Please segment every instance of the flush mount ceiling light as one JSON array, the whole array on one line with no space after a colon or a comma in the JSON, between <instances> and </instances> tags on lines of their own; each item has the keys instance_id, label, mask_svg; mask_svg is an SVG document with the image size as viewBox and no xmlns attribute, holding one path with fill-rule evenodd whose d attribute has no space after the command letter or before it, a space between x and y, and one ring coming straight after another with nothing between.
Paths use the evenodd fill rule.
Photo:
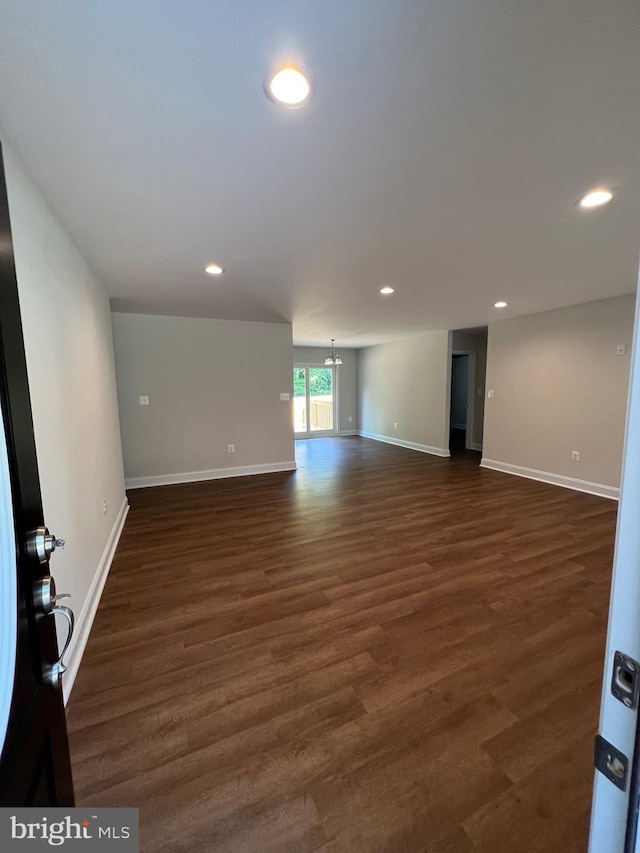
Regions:
<instances>
[{"instance_id":1,"label":"flush mount ceiling light","mask_svg":"<svg viewBox=\"0 0 640 853\"><path fill-rule=\"evenodd\" d=\"M389 295L393 293L394 293L394 289L390 286L385 286L380 289L380 293L384 295Z\"/></svg>"},{"instance_id":2,"label":"flush mount ceiling light","mask_svg":"<svg viewBox=\"0 0 640 853\"><path fill-rule=\"evenodd\" d=\"M293 109L304 106L308 101L311 90L310 83L303 73L294 67L286 67L277 72L265 81L265 91L268 97L277 104L286 108Z\"/></svg>"},{"instance_id":3,"label":"flush mount ceiling light","mask_svg":"<svg viewBox=\"0 0 640 853\"><path fill-rule=\"evenodd\" d=\"M494 305L494 307L499 309L507 307L508 302L500 300L502 301L497 301Z\"/></svg>"},{"instance_id":4,"label":"flush mount ceiling light","mask_svg":"<svg viewBox=\"0 0 640 853\"><path fill-rule=\"evenodd\" d=\"M209 274L214 275L221 275L224 271L222 267L217 264L213 263L205 267L205 271Z\"/></svg>"},{"instance_id":5,"label":"flush mount ceiling light","mask_svg":"<svg viewBox=\"0 0 640 853\"><path fill-rule=\"evenodd\" d=\"M612 192L604 188L598 188L588 193L578 201L578 205L584 208L590 208L599 206L608 203L613 197Z\"/></svg>"},{"instance_id":6,"label":"flush mount ceiling light","mask_svg":"<svg viewBox=\"0 0 640 853\"><path fill-rule=\"evenodd\" d=\"M340 357L336 352L334 344L336 339L331 339L331 350L324 362L325 366L328 365L341 365L342 361Z\"/></svg>"}]
</instances>

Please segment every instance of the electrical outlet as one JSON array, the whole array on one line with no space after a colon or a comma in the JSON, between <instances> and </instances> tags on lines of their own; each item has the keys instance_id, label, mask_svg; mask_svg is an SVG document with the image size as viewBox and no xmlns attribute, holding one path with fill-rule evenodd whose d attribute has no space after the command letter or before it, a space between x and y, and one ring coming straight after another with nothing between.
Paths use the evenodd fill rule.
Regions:
<instances>
[{"instance_id":1,"label":"electrical outlet","mask_svg":"<svg viewBox=\"0 0 640 853\"><path fill-rule=\"evenodd\" d=\"M353 421L353 420L352 416L349 416L348 421L350 423L354 422Z\"/></svg>"},{"instance_id":2,"label":"electrical outlet","mask_svg":"<svg viewBox=\"0 0 640 853\"><path fill-rule=\"evenodd\" d=\"M140 396L139 399L139 404L142 406L148 406L149 404L149 397L145 395L146 396Z\"/></svg>"},{"instance_id":3,"label":"electrical outlet","mask_svg":"<svg viewBox=\"0 0 640 853\"><path fill-rule=\"evenodd\" d=\"M617 356L624 356L626 353L626 345L624 344L619 344L618 346L617 344L616 352Z\"/></svg>"},{"instance_id":4,"label":"electrical outlet","mask_svg":"<svg viewBox=\"0 0 640 853\"><path fill-rule=\"evenodd\" d=\"M571 453L571 457L572 461L580 461L580 452L574 449Z\"/></svg>"},{"instance_id":5,"label":"electrical outlet","mask_svg":"<svg viewBox=\"0 0 640 853\"><path fill-rule=\"evenodd\" d=\"M396 422L394 422L393 427L395 429L397 429L398 425L398 423Z\"/></svg>"},{"instance_id":6,"label":"electrical outlet","mask_svg":"<svg viewBox=\"0 0 640 853\"><path fill-rule=\"evenodd\" d=\"M494 393L495 393L493 389L489 389L487 394L488 398L494 398Z\"/></svg>"},{"instance_id":7,"label":"electrical outlet","mask_svg":"<svg viewBox=\"0 0 640 853\"><path fill-rule=\"evenodd\" d=\"M235 453L235 445L233 444L228 444L228 453L231 454Z\"/></svg>"}]
</instances>

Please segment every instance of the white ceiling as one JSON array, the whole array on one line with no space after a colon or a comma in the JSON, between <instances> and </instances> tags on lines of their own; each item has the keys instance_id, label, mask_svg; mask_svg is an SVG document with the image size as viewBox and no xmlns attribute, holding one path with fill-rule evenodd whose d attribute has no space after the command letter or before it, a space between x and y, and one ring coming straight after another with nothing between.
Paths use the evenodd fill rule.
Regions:
<instances>
[{"instance_id":1,"label":"white ceiling","mask_svg":"<svg viewBox=\"0 0 640 853\"><path fill-rule=\"evenodd\" d=\"M434 329L480 326L498 319L634 291L637 273L640 208L637 38L640 4L633 0L179 0L0 0L0 125L109 292L115 310L293 323L295 343L363 346ZM284 59L302 63L311 74L315 94L306 108L289 112L268 101L263 91L264 76ZM611 205L586 212L575 207L577 196L603 183L617 192ZM213 260L225 267L225 275L216 279L202 271ZM377 292L384 283L397 288L387 299ZM500 314L492 306L498 298L510 305Z\"/></svg>"}]
</instances>

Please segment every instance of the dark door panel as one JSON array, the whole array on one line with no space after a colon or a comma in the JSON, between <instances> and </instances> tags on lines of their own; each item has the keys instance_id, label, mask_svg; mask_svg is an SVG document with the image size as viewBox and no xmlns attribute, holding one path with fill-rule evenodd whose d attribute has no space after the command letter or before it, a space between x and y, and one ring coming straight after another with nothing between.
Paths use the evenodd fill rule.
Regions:
<instances>
[{"instance_id":1,"label":"dark door panel","mask_svg":"<svg viewBox=\"0 0 640 853\"><path fill-rule=\"evenodd\" d=\"M41 561L30 546L30 535L44 523L15 268L3 163L0 150L0 398L2 421L7 446L11 484L11 495L16 535L17 575L17 649L15 673L1 673L2 679L13 679L14 685L10 714L5 742L0 745L0 805L73 805L73 792L62 691L59 681L53 686L47 683L47 674L58 658L58 651L54 615L38 610L34 604L34 592L39 581L49 574L48 559Z\"/></svg>"}]
</instances>

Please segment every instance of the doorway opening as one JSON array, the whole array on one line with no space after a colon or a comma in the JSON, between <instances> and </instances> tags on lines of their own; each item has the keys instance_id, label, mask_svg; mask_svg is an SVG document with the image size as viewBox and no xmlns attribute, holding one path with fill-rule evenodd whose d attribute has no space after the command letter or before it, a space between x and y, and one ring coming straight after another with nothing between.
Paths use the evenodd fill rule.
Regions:
<instances>
[{"instance_id":1,"label":"doorway opening","mask_svg":"<svg viewBox=\"0 0 640 853\"><path fill-rule=\"evenodd\" d=\"M335 367L319 367L304 365L295 365L293 373L294 401L294 426L296 439L336 435L335 398Z\"/></svg>"},{"instance_id":2,"label":"doorway opening","mask_svg":"<svg viewBox=\"0 0 640 853\"><path fill-rule=\"evenodd\" d=\"M451 455L462 454L477 457L482 451L484 411L484 389L486 378L487 346L487 328L480 327L452 331L451 342L450 422L449 448Z\"/></svg>"},{"instance_id":3,"label":"doorway opening","mask_svg":"<svg viewBox=\"0 0 640 853\"><path fill-rule=\"evenodd\" d=\"M470 354L463 354L457 353L452 355L451 377L450 414L450 425L449 448L451 453L470 449L468 435L472 433L471 425L469 394L470 377L469 370Z\"/></svg>"}]
</instances>

